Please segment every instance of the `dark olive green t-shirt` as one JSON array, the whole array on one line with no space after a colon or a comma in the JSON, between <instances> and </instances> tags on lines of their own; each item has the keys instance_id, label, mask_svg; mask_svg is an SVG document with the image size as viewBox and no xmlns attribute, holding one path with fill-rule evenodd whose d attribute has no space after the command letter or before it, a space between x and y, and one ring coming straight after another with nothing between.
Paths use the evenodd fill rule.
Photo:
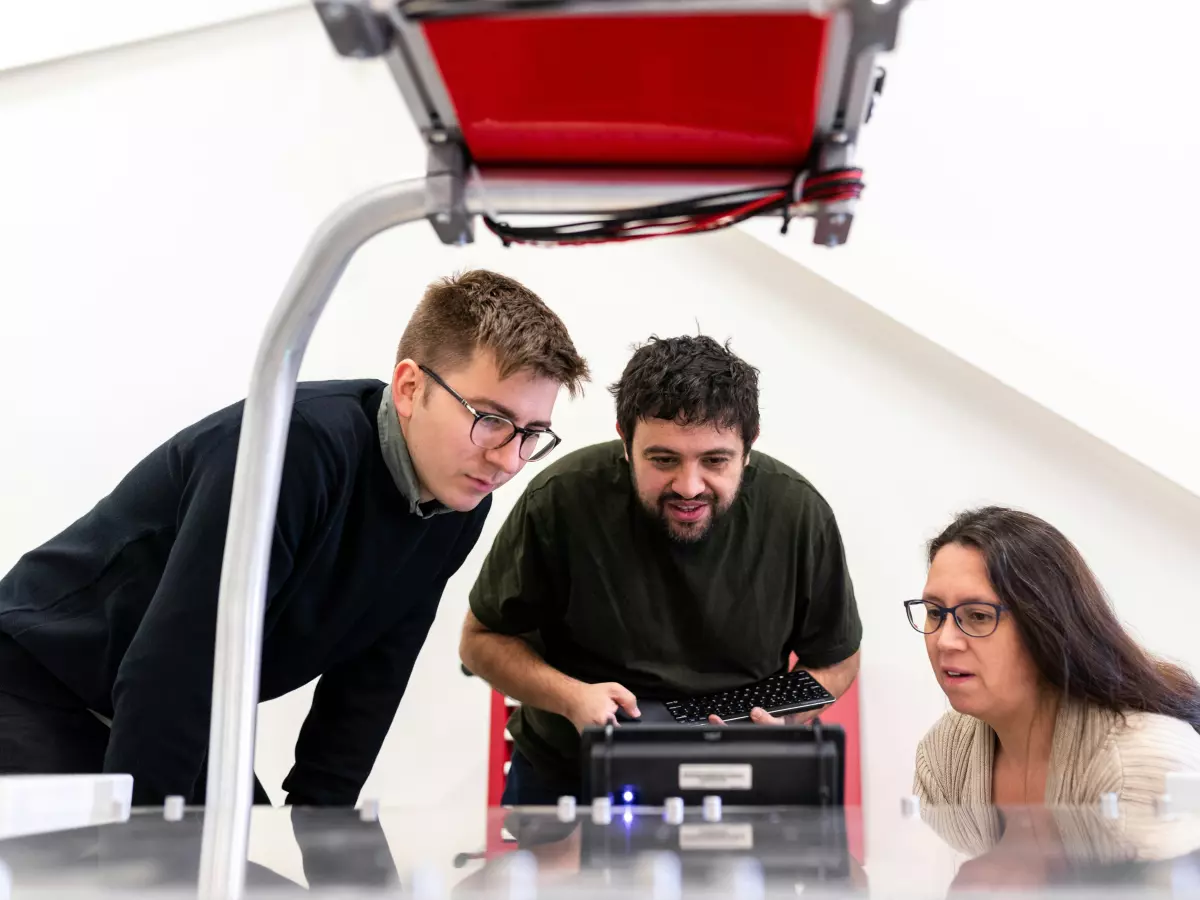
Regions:
<instances>
[{"instance_id":1,"label":"dark olive green t-shirt","mask_svg":"<svg viewBox=\"0 0 1200 900\"><path fill-rule=\"evenodd\" d=\"M791 651L803 667L822 668L849 658L860 646L861 628L840 534L830 507L809 482L779 461L756 451L751 454L737 498L704 539L691 544L671 540L662 525L647 515L636 496L620 440L587 447L561 458L532 480L498 533L470 595L471 610L486 628L504 635L525 635L553 668L587 683L618 682L640 698L661 699L735 688L786 670ZM515 710L509 725L516 746L539 771L569 776L576 772L579 738L573 725L562 717L524 705Z\"/></svg>"}]
</instances>

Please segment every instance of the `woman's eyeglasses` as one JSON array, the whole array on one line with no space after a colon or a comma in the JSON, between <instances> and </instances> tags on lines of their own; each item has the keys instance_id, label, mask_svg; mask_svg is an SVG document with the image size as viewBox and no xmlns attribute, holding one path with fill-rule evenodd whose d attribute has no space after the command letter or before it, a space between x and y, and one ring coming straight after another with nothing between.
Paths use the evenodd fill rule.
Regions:
<instances>
[{"instance_id":1,"label":"woman's eyeglasses","mask_svg":"<svg viewBox=\"0 0 1200 900\"><path fill-rule=\"evenodd\" d=\"M969 601L953 607L946 607L933 601L923 600L909 600L904 603L909 622L915 630L924 634L932 634L938 631L949 617L953 617L958 628L965 634L972 637L988 637L997 630L1001 613L1007 607L982 601Z\"/></svg>"}]
</instances>

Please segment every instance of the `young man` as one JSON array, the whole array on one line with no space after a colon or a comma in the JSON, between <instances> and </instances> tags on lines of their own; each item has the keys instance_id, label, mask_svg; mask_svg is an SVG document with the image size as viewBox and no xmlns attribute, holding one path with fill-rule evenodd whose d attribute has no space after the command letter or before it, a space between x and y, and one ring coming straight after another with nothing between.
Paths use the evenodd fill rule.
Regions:
<instances>
[{"instance_id":1,"label":"young man","mask_svg":"<svg viewBox=\"0 0 1200 900\"><path fill-rule=\"evenodd\" d=\"M578 794L578 735L585 727L615 721L618 708L637 718L639 698L663 699L740 687L786 670L790 654L836 697L848 688L857 672L861 627L838 528L828 504L802 476L752 448L759 431L757 371L707 336L653 340L634 353L614 391L620 440L585 448L563 458L532 481L499 532L471 594L460 650L465 666L522 704L509 721L515 744L504 804L551 804L561 795ZM765 724L782 721L756 709L752 720Z\"/></svg>"},{"instance_id":2,"label":"young man","mask_svg":"<svg viewBox=\"0 0 1200 900\"><path fill-rule=\"evenodd\" d=\"M574 395L589 374L560 319L534 294L512 279L483 270L431 284L404 331L390 384L368 379L299 385L289 431L270 566L261 673L261 699L272 699L321 677L296 746L296 762L284 784L290 804L352 806L374 763L436 612L444 586L474 546L488 512L491 492L556 446L550 418L561 386ZM135 804L154 804L173 794L203 803L217 599L242 408L239 403L188 427L144 459L91 512L23 559L0 583L0 773L116 772L133 774Z\"/></svg>"}]
</instances>

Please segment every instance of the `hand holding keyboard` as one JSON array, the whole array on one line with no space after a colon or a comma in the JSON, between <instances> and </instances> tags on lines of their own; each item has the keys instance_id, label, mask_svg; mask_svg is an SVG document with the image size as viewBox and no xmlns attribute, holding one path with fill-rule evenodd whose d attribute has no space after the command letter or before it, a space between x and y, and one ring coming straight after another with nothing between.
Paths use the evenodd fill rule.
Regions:
<instances>
[{"instance_id":1,"label":"hand holding keyboard","mask_svg":"<svg viewBox=\"0 0 1200 900\"><path fill-rule=\"evenodd\" d=\"M710 715L716 715L726 723L749 719L752 708L758 707L773 715L782 715L820 708L833 702L835 698L806 671L796 670L775 676L742 688L683 699L665 701L665 706L678 723L685 724L706 724Z\"/></svg>"}]
</instances>

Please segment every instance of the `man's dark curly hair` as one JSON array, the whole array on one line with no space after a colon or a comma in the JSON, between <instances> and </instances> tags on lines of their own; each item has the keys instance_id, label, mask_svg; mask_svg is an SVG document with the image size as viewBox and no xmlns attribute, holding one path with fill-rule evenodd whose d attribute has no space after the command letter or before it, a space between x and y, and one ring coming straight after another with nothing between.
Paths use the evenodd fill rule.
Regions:
<instances>
[{"instance_id":1,"label":"man's dark curly hair","mask_svg":"<svg viewBox=\"0 0 1200 900\"><path fill-rule=\"evenodd\" d=\"M618 423L627 447L631 446L637 421L658 418L689 425L707 424L740 431L747 454L759 431L758 370L734 354L729 348L706 336L684 336L664 339L653 336L636 350L618 381L608 389L616 401Z\"/></svg>"}]
</instances>

